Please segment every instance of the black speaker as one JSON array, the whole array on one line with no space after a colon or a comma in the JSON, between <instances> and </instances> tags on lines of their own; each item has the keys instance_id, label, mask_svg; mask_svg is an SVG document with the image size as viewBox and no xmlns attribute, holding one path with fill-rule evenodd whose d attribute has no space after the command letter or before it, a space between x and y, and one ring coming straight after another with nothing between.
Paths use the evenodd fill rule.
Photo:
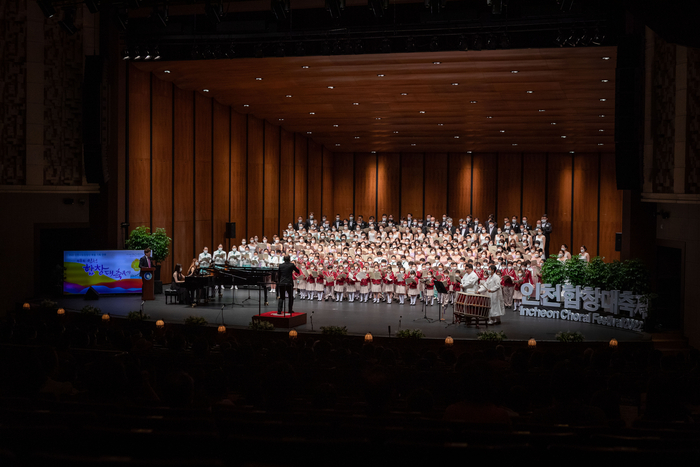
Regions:
<instances>
[{"instance_id":1,"label":"black speaker","mask_svg":"<svg viewBox=\"0 0 700 467\"><path fill-rule=\"evenodd\" d=\"M644 106L644 44L642 38L637 35L629 35L621 38L618 47L617 58L615 98L615 142L616 178L617 188L621 190L642 190L642 181Z\"/></svg>"},{"instance_id":2,"label":"black speaker","mask_svg":"<svg viewBox=\"0 0 700 467\"><path fill-rule=\"evenodd\" d=\"M103 61L100 56L86 56L83 89L83 113L82 118L84 162L85 177L88 183L101 183L105 181L102 149L101 128L101 94Z\"/></svg>"},{"instance_id":3,"label":"black speaker","mask_svg":"<svg viewBox=\"0 0 700 467\"><path fill-rule=\"evenodd\" d=\"M92 287L90 287L86 293L85 296L85 300L98 300L99 298L99 293Z\"/></svg>"},{"instance_id":4,"label":"black speaker","mask_svg":"<svg viewBox=\"0 0 700 467\"><path fill-rule=\"evenodd\" d=\"M620 232L616 232L615 235L615 250L616 252L620 252L622 248L622 233Z\"/></svg>"},{"instance_id":5,"label":"black speaker","mask_svg":"<svg viewBox=\"0 0 700 467\"><path fill-rule=\"evenodd\" d=\"M226 223L226 238L235 238L236 236L236 225L235 221L230 223Z\"/></svg>"}]
</instances>

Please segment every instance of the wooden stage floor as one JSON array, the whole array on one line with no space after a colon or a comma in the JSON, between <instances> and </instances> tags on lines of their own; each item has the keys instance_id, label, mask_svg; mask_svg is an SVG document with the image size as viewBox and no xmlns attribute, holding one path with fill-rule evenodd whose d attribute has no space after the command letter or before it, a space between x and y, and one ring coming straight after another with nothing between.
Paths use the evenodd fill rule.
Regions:
<instances>
[{"instance_id":1,"label":"wooden stage floor","mask_svg":"<svg viewBox=\"0 0 700 467\"><path fill-rule=\"evenodd\" d=\"M320 332L321 326L346 326L349 334L363 335L369 331L376 336L389 336L389 327L392 335L399 329L421 329L427 338L444 339L448 334L457 339L476 339L478 332L487 329L482 325L480 329L463 324L447 326L452 323L452 308L448 307L444 322L437 321L439 309L438 304L426 307L428 317L432 322L423 321L423 311L420 300L415 306L401 305L396 300L391 304L360 303L311 301L294 299L294 311L308 313L307 323L296 328L301 332ZM161 319L168 323L184 323L184 319L190 315L203 316L211 326L221 324L221 311L222 305L225 324L231 327L247 328L253 315L259 314L258 290L235 290L235 306L231 306L233 297L232 290L226 289L222 298L218 297L207 304L193 308L179 304L165 304L165 295L156 295L156 300L144 302L144 312L153 320ZM539 341L554 341L557 333L561 331L581 332L587 342L608 341L613 338L621 342L638 342L651 341L651 335L605 326L543 318L522 317L511 309L507 309L501 325L489 326L489 330L503 331L509 340L526 340L532 337ZM140 310L141 296L101 296L97 301L89 301L76 297L65 297L58 300L60 305L68 311L78 311L85 305L95 306L115 317L126 317L129 311ZM274 294L268 293L269 305L260 307L261 312L277 310L277 303Z\"/></svg>"}]
</instances>

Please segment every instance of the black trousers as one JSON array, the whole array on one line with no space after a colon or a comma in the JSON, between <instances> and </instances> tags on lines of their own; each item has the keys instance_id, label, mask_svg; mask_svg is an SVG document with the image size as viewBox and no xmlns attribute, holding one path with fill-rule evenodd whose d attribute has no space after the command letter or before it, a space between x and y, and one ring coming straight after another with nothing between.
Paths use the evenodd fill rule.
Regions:
<instances>
[{"instance_id":1,"label":"black trousers","mask_svg":"<svg viewBox=\"0 0 700 467\"><path fill-rule=\"evenodd\" d=\"M279 297L278 302L278 312L281 313L283 309L283 305L285 297L285 292L288 298L288 312L293 312L293 304L294 300L293 293L293 284L277 284L277 292Z\"/></svg>"}]
</instances>

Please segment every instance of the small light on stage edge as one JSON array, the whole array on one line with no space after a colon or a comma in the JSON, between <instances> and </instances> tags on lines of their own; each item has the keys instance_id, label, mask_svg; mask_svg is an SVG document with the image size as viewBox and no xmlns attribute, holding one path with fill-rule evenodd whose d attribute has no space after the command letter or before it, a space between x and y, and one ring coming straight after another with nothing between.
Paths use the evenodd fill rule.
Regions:
<instances>
[{"instance_id":1,"label":"small light on stage edge","mask_svg":"<svg viewBox=\"0 0 700 467\"><path fill-rule=\"evenodd\" d=\"M163 320L157 320L156 322L156 326L159 330L160 329L164 328L165 324Z\"/></svg>"},{"instance_id":2,"label":"small light on stage edge","mask_svg":"<svg viewBox=\"0 0 700 467\"><path fill-rule=\"evenodd\" d=\"M528 347L531 348L535 348L537 344L535 339L534 338L530 338L528 341Z\"/></svg>"},{"instance_id":3,"label":"small light on stage edge","mask_svg":"<svg viewBox=\"0 0 700 467\"><path fill-rule=\"evenodd\" d=\"M366 333L366 334L364 339L365 343L372 343L373 341L373 337L371 333L370 332Z\"/></svg>"},{"instance_id":4,"label":"small light on stage edge","mask_svg":"<svg viewBox=\"0 0 700 467\"><path fill-rule=\"evenodd\" d=\"M110 319L110 315L108 314L103 314L102 317L102 321L104 322L108 322Z\"/></svg>"},{"instance_id":5,"label":"small light on stage edge","mask_svg":"<svg viewBox=\"0 0 700 467\"><path fill-rule=\"evenodd\" d=\"M222 334L226 333L226 326L222 324L218 328L218 333Z\"/></svg>"},{"instance_id":6,"label":"small light on stage edge","mask_svg":"<svg viewBox=\"0 0 700 467\"><path fill-rule=\"evenodd\" d=\"M614 338L610 340L609 345L610 348L617 348L618 344L618 341Z\"/></svg>"},{"instance_id":7,"label":"small light on stage edge","mask_svg":"<svg viewBox=\"0 0 700 467\"><path fill-rule=\"evenodd\" d=\"M65 309L63 308L59 308L57 311L57 315L60 316L65 315Z\"/></svg>"},{"instance_id":8,"label":"small light on stage edge","mask_svg":"<svg viewBox=\"0 0 700 467\"><path fill-rule=\"evenodd\" d=\"M372 154L376 154L376 151L372 150L374 151L371 151Z\"/></svg>"},{"instance_id":9,"label":"small light on stage edge","mask_svg":"<svg viewBox=\"0 0 700 467\"><path fill-rule=\"evenodd\" d=\"M375 117L376 120L381 120L381 117Z\"/></svg>"},{"instance_id":10,"label":"small light on stage edge","mask_svg":"<svg viewBox=\"0 0 700 467\"><path fill-rule=\"evenodd\" d=\"M297 338L298 334L298 333L295 329L291 329L289 332L289 338L293 340Z\"/></svg>"},{"instance_id":11,"label":"small light on stage edge","mask_svg":"<svg viewBox=\"0 0 700 467\"><path fill-rule=\"evenodd\" d=\"M27 311L31 309L31 305L28 303L24 303L23 306L23 310Z\"/></svg>"},{"instance_id":12,"label":"small light on stage edge","mask_svg":"<svg viewBox=\"0 0 700 467\"><path fill-rule=\"evenodd\" d=\"M600 129L597 131L601 132L604 132L604 129Z\"/></svg>"},{"instance_id":13,"label":"small light on stage edge","mask_svg":"<svg viewBox=\"0 0 700 467\"><path fill-rule=\"evenodd\" d=\"M454 343L454 341L452 337L448 335L445 339L445 345L448 346L452 346Z\"/></svg>"},{"instance_id":14,"label":"small light on stage edge","mask_svg":"<svg viewBox=\"0 0 700 467\"><path fill-rule=\"evenodd\" d=\"M471 151L467 151L468 154L471 154L473 152Z\"/></svg>"}]
</instances>

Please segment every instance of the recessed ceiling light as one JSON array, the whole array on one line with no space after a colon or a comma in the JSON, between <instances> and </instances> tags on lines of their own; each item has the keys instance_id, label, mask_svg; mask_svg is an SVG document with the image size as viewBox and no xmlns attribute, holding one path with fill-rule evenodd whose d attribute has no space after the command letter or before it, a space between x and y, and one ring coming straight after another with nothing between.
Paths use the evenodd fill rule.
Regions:
<instances>
[{"instance_id":1,"label":"recessed ceiling light","mask_svg":"<svg viewBox=\"0 0 700 467\"><path fill-rule=\"evenodd\" d=\"M411 146L416 146L416 143L411 143Z\"/></svg>"},{"instance_id":2,"label":"recessed ceiling light","mask_svg":"<svg viewBox=\"0 0 700 467\"><path fill-rule=\"evenodd\" d=\"M209 92L209 89L203 89L203 92Z\"/></svg>"},{"instance_id":3,"label":"recessed ceiling light","mask_svg":"<svg viewBox=\"0 0 700 467\"><path fill-rule=\"evenodd\" d=\"M303 65L302 67L303 69L307 69L310 67L307 65Z\"/></svg>"},{"instance_id":4,"label":"recessed ceiling light","mask_svg":"<svg viewBox=\"0 0 700 467\"><path fill-rule=\"evenodd\" d=\"M601 82L603 83L607 83L610 81L607 79L601 79Z\"/></svg>"},{"instance_id":5,"label":"recessed ceiling light","mask_svg":"<svg viewBox=\"0 0 700 467\"><path fill-rule=\"evenodd\" d=\"M397 131L392 132L395 134L396 134L400 133Z\"/></svg>"},{"instance_id":6,"label":"recessed ceiling light","mask_svg":"<svg viewBox=\"0 0 700 467\"><path fill-rule=\"evenodd\" d=\"M527 90L526 93L531 94L534 92L531 90Z\"/></svg>"},{"instance_id":7,"label":"recessed ceiling light","mask_svg":"<svg viewBox=\"0 0 700 467\"><path fill-rule=\"evenodd\" d=\"M281 121L284 121L284 118L280 118L277 120Z\"/></svg>"},{"instance_id":8,"label":"recessed ceiling light","mask_svg":"<svg viewBox=\"0 0 700 467\"><path fill-rule=\"evenodd\" d=\"M452 82L454 83L450 83L454 86L458 86L460 84L456 82Z\"/></svg>"},{"instance_id":9,"label":"recessed ceiling light","mask_svg":"<svg viewBox=\"0 0 700 467\"><path fill-rule=\"evenodd\" d=\"M603 118L606 116L604 114L600 114L599 117Z\"/></svg>"},{"instance_id":10,"label":"recessed ceiling light","mask_svg":"<svg viewBox=\"0 0 700 467\"><path fill-rule=\"evenodd\" d=\"M598 100L600 100L600 102L604 102L608 100L606 98L602 98Z\"/></svg>"},{"instance_id":11,"label":"recessed ceiling light","mask_svg":"<svg viewBox=\"0 0 700 467\"><path fill-rule=\"evenodd\" d=\"M419 112L419 113L424 114L426 113L424 112L426 111L422 110L420 111Z\"/></svg>"},{"instance_id":12,"label":"recessed ceiling light","mask_svg":"<svg viewBox=\"0 0 700 467\"><path fill-rule=\"evenodd\" d=\"M604 129L600 129L597 131L601 132L604 132Z\"/></svg>"},{"instance_id":13,"label":"recessed ceiling light","mask_svg":"<svg viewBox=\"0 0 700 467\"><path fill-rule=\"evenodd\" d=\"M373 154L376 154L376 151L372 150L374 151L369 151Z\"/></svg>"},{"instance_id":14,"label":"recessed ceiling light","mask_svg":"<svg viewBox=\"0 0 700 467\"><path fill-rule=\"evenodd\" d=\"M500 130L501 133L505 133L505 130Z\"/></svg>"},{"instance_id":15,"label":"recessed ceiling light","mask_svg":"<svg viewBox=\"0 0 700 467\"><path fill-rule=\"evenodd\" d=\"M334 125L332 126L337 128L339 125L337 124L332 124Z\"/></svg>"},{"instance_id":16,"label":"recessed ceiling light","mask_svg":"<svg viewBox=\"0 0 700 467\"><path fill-rule=\"evenodd\" d=\"M568 136L565 135L562 135L561 138L564 139Z\"/></svg>"},{"instance_id":17,"label":"recessed ceiling light","mask_svg":"<svg viewBox=\"0 0 700 467\"><path fill-rule=\"evenodd\" d=\"M406 96L409 94L405 93L401 93L401 96Z\"/></svg>"},{"instance_id":18,"label":"recessed ceiling light","mask_svg":"<svg viewBox=\"0 0 700 467\"><path fill-rule=\"evenodd\" d=\"M355 136L354 139L360 139L360 137L359 136Z\"/></svg>"},{"instance_id":19,"label":"recessed ceiling light","mask_svg":"<svg viewBox=\"0 0 700 467\"><path fill-rule=\"evenodd\" d=\"M551 122L551 125L555 125L558 123L554 122Z\"/></svg>"},{"instance_id":20,"label":"recessed ceiling light","mask_svg":"<svg viewBox=\"0 0 700 467\"><path fill-rule=\"evenodd\" d=\"M574 154L576 152L574 151L569 151L570 154Z\"/></svg>"},{"instance_id":21,"label":"recessed ceiling light","mask_svg":"<svg viewBox=\"0 0 700 467\"><path fill-rule=\"evenodd\" d=\"M386 75L382 74L377 74L378 77L383 77Z\"/></svg>"},{"instance_id":22,"label":"recessed ceiling light","mask_svg":"<svg viewBox=\"0 0 700 467\"><path fill-rule=\"evenodd\" d=\"M164 73L169 74L171 73L170 70L164 70Z\"/></svg>"},{"instance_id":23,"label":"recessed ceiling light","mask_svg":"<svg viewBox=\"0 0 700 467\"><path fill-rule=\"evenodd\" d=\"M610 57L608 56L603 56L602 59L605 60L610 60Z\"/></svg>"},{"instance_id":24,"label":"recessed ceiling light","mask_svg":"<svg viewBox=\"0 0 700 467\"><path fill-rule=\"evenodd\" d=\"M336 147L341 145L338 143L335 144Z\"/></svg>"},{"instance_id":25,"label":"recessed ceiling light","mask_svg":"<svg viewBox=\"0 0 700 467\"><path fill-rule=\"evenodd\" d=\"M469 154L470 154L473 152L471 151L465 151Z\"/></svg>"},{"instance_id":26,"label":"recessed ceiling light","mask_svg":"<svg viewBox=\"0 0 700 467\"><path fill-rule=\"evenodd\" d=\"M260 81L264 78L261 77L256 77L255 80Z\"/></svg>"},{"instance_id":27,"label":"recessed ceiling light","mask_svg":"<svg viewBox=\"0 0 700 467\"><path fill-rule=\"evenodd\" d=\"M315 115L315 112L309 112L310 115Z\"/></svg>"},{"instance_id":28,"label":"recessed ceiling light","mask_svg":"<svg viewBox=\"0 0 700 467\"><path fill-rule=\"evenodd\" d=\"M381 120L381 117L375 117L376 120Z\"/></svg>"},{"instance_id":29,"label":"recessed ceiling light","mask_svg":"<svg viewBox=\"0 0 700 467\"><path fill-rule=\"evenodd\" d=\"M334 86L327 86L328 89L334 89Z\"/></svg>"},{"instance_id":30,"label":"recessed ceiling light","mask_svg":"<svg viewBox=\"0 0 700 467\"><path fill-rule=\"evenodd\" d=\"M439 61L434 61L433 63L434 65L438 65L442 63Z\"/></svg>"},{"instance_id":31,"label":"recessed ceiling light","mask_svg":"<svg viewBox=\"0 0 700 467\"><path fill-rule=\"evenodd\" d=\"M443 126L445 124L441 123L436 124L439 126Z\"/></svg>"},{"instance_id":32,"label":"recessed ceiling light","mask_svg":"<svg viewBox=\"0 0 700 467\"><path fill-rule=\"evenodd\" d=\"M513 143L512 146L517 146L518 144L517 143Z\"/></svg>"},{"instance_id":33,"label":"recessed ceiling light","mask_svg":"<svg viewBox=\"0 0 700 467\"><path fill-rule=\"evenodd\" d=\"M289 98L293 97L292 96L291 94L288 94L284 97Z\"/></svg>"},{"instance_id":34,"label":"recessed ceiling light","mask_svg":"<svg viewBox=\"0 0 700 467\"><path fill-rule=\"evenodd\" d=\"M490 116L485 117L488 119L492 119L494 117Z\"/></svg>"},{"instance_id":35,"label":"recessed ceiling light","mask_svg":"<svg viewBox=\"0 0 700 467\"><path fill-rule=\"evenodd\" d=\"M475 100L470 101L471 104L474 104L478 102Z\"/></svg>"},{"instance_id":36,"label":"recessed ceiling light","mask_svg":"<svg viewBox=\"0 0 700 467\"><path fill-rule=\"evenodd\" d=\"M541 112L545 112L545 109L540 109L537 111Z\"/></svg>"},{"instance_id":37,"label":"recessed ceiling light","mask_svg":"<svg viewBox=\"0 0 700 467\"><path fill-rule=\"evenodd\" d=\"M461 137L459 136L454 136L455 139L459 139Z\"/></svg>"},{"instance_id":38,"label":"recessed ceiling light","mask_svg":"<svg viewBox=\"0 0 700 467\"><path fill-rule=\"evenodd\" d=\"M512 70L511 72L512 74L516 74L520 72L517 70Z\"/></svg>"},{"instance_id":39,"label":"recessed ceiling light","mask_svg":"<svg viewBox=\"0 0 700 467\"><path fill-rule=\"evenodd\" d=\"M604 143L598 143L599 147L600 146L604 145Z\"/></svg>"},{"instance_id":40,"label":"recessed ceiling light","mask_svg":"<svg viewBox=\"0 0 700 467\"><path fill-rule=\"evenodd\" d=\"M243 107L249 107L249 104L243 104Z\"/></svg>"},{"instance_id":41,"label":"recessed ceiling light","mask_svg":"<svg viewBox=\"0 0 700 467\"><path fill-rule=\"evenodd\" d=\"M310 134L309 135L313 133L311 131L307 131L306 134Z\"/></svg>"},{"instance_id":42,"label":"recessed ceiling light","mask_svg":"<svg viewBox=\"0 0 700 467\"><path fill-rule=\"evenodd\" d=\"M356 106L360 104L357 102L353 102L353 106L354 104Z\"/></svg>"}]
</instances>

